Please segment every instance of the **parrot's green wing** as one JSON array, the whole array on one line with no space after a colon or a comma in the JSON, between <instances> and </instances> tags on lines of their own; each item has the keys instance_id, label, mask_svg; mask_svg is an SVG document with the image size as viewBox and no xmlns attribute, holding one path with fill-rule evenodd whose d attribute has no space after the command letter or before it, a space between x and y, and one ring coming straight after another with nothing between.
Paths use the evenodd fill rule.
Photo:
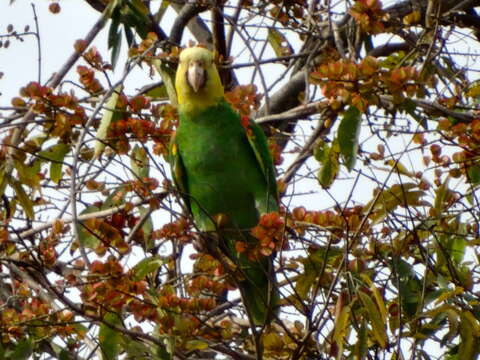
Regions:
<instances>
[{"instance_id":1,"label":"parrot's green wing","mask_svg":"<svg viewBox=\"0 0 480 360\"><path fill-rule=\"evenodd\" d=\"M246 130L246 135L249 143L254 153L258 163L264 175L266 183L268 184L269 196L272 198L268 200L267 204L269 204L268 208L264 209L259 209L260 213L264 214L273 211L278 211L277 205L279 200L274 166L271 154L270 154L266 137L260 127L250 118L248 127ZM274 206L271 205L273 202Z\"/></svg>"}]
</instances>

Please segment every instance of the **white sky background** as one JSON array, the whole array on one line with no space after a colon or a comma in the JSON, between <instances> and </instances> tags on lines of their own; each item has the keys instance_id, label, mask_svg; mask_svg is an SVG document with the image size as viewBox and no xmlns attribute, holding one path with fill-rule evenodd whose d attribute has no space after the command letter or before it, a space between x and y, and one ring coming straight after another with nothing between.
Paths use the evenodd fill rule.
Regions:
<instances>
[{"instance_id":1,"label":"white sky background","mask_svg":"<svg viewBox=\"0 0 480 360\"><path fill-rule=\"evenodd\" d=\"M75 40L83 38L99 18L99 14L95 11L84 1L72 0L65 0L61 2L62 11L57 15L50 14L48 7L52 2L44 0L34 2L37 14L41 39L42 55L42 74L41 78L43 83L57 70L63 65L68 57L73 51L73 45ZM1 96L0 101L2 106L9 104L12 97L18 94L19 88L38 78L37 44L34 36L27 36L23 42L12 39L9 49L0 49L0 71L4 72L4 76L0 81ZM31 1L21 0L16 0L13 5L9 6L9 0L0 0L0 34L6 34L7 25L12 23L18 32L23 32L25 25L30 25L30 31L35 31L35 25ZM98 38L104 41L96 41L98 46L105 45L106 50L106 32L102 31Z\"/></svg>"}]
</instances>

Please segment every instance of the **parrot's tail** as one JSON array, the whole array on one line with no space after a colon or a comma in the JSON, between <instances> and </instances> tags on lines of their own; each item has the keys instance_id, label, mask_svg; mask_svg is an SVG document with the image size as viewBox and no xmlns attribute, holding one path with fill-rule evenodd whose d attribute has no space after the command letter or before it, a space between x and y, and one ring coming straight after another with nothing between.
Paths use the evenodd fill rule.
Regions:
<instances>
[{"instance_id":1,"label":"parrot's tail","mask_svg":"<svg viewBox=\"0 0 480 360\"><path fill-rule=\"evenodd\" d=\"M254 262L250 261L247 266L242 260L242 272L245 279L237 282L240 291L243 303L248 314L255 326L261 326L269 324L278 312L278 307L279 293L273 269L273 258L266 258L258 262Z\"/></svg>"},{"instance_id":2,"label":"parrot's tail","mask_svg":"<svg viewBox=\"0 0 480 360\"><path fill-rule=\"evenodd\" d=\"M235 247L235 243L240 238L248 243L254 243L259 241L248 232L236 230L230 233L222 229L223 247L228 256L238 266L239 274L236 283L240 291L244 307L251 320L255 326L261 326L269 324L275 317L278 312L279 290L277 285L273 263L274 255L267 257L261 257L259 260L251 259L244 253L239 253Z\"/></svg>"}]
</instances>

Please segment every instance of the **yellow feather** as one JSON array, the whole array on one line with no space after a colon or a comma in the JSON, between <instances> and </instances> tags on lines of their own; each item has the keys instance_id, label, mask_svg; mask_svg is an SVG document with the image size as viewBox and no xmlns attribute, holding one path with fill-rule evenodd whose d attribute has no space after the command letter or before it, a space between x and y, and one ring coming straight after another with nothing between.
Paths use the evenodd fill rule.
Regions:
<instances>
[{"instance_id":1,"label":"yellow feather","mask_svg":"<svg viewBox=\"0 0 480 360\"><path fill-rule=\"evenodd\" d=\"M212 52L202 47L192 47L182 51L180 55L180 62L176 74L175 82L179 106L179 110L185 113L197 113L203 111L209 107L217 104L224 96L224 91L219 74L215 66ZM187 82L186 72L187 72L189 63L193 61L201 62L206 73L206 84L196 92L191 88Z\"/></svg>"}]
</instances>

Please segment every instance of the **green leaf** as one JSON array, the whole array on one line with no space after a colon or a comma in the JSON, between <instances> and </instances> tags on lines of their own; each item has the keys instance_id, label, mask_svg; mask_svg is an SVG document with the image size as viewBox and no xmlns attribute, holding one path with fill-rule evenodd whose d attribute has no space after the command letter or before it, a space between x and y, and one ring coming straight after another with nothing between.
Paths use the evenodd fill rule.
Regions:
<instances>
[{"instance_id":1,"label":"green leaf","mask_svg":"<svg viewBox=\"0 0 480 360\"><path fill-rule=\"evenodd\" d=\"M144 236L145 250L150 250L153 248L154 244L151 238L151 235L153 231L153 224L151 215L149 215L144 222L142 226L143 234ZM147 213L151 211L143 207L139 207L138 209L142 217Z\"/></svg>"},{"instance_id":2,"label":"green leaf","mask_svg":"<svg viewBox=\"0 0 480 360\"><path fill-rule=\"evenodd\" d=\"M144 147L142 147L137 144L132 150L130 156L131 166L134 173L140 180L149 176L149 158L147 153Z\"/></svg>"},{"instance_id":3,"label":"green leaf","mask_svg":"<svg viewBox=\"0 0 480 360\"><path fill-rule=\"evenodd\" d=\"M358 339L355 345L354 349L354 353L355 359L365 359L368 347L367 331L366 320L362 319L358 333Z\"/></svg>"},{"instance_id":4,"label":"green leaf","mask_svg":"<svg viewBox=\"0 0 480 360\"><path fill-rule=\"evenodd\" d=\"M94 147L94 158L98 158L102 154L105 147L105 142L110 124L113 121L120 115L115 109L121 92L123 88L123 85L118 85L113 92L106 104L106 108L97 131L95 144Z\"/></svg>"},{"instance_id":5,"label":"green leaf","mask_svg":"<svg viewBox=\"0 0 480 360\"><path fill-rule=\"evenodd\" d=\"M123 0L111 0L113 1L109 1L107 6L105 10L104 11L107 17L113 17L115 16L115 12L118 12L119 10L119 6L121 5L122 1Z\"/></svg>"},{"instance_id":6,"label":"green leaf","mask_svg":"<svg viewBox=\"0 0 480 360\"><path fill-rule=\"evenodd\" d=\"M138 281L143 279L149 274L153 273L168 261L164 257L157 255L146 258L142 260L134 266L133 271L133 280Z\"/></svg>"},{"instance_id":7,"label":"green leaf","mask_svg":"<svg viewBox=\"0 0 480 360\"><path fill-rule=\"evenodd\" d=\"M435 193L434 208L439 211L437 213L441 213L445 204L445 200L447 195L449 191L448 182L449 184L450 177L448 176L442 184L436 189Z\"/></svg>"},{"instance_id":8,"label":"green leaf","mask_svg":"<svg viewBox=\"0 0 480 360\"><path fill-rule=\"evenodd\" d=\"M139 341L133 340L127 337L123 337L123 345L124 349L128 355L125 359L143 359L143 358L147 359L153 358L153 357L148 346Z\"/></svg>"},{"instance_id":9,"label":"green leaf","mask_svg":"<svg viewBox=\"0 0 480 360\"><path fill-rule=\"evenodd\" d=\"M18 179L23 185L33 188L38 188L40 183L40 178L38 174L40 173L41 167L43 160L37 158L33 163L29 165L19 161L14 161L14 166L17 171Z\"/></svg>"},{"instance_id":10,"label":"green leaf","mask_svg":"<svg viewBox=\"0 0 480 360\"><path fill-rule=\"evenodd\" d=\"M338 129L337 137L340 148L340 151L344 159L346 167L350 172L353 168L356 161L358 150L358 143L360 131L361 119L361 112L354 106L350 106L348 110L345 112Z\"/></svg>"},{"instance_id":11,"label":"green leaf","mask_svg":"<svg viewBox=\"0 0 480 360\"><path fill-rule=\"evenodd\" d=\"M428 130L428 123L425 118L417 114L416 110L417 106L415 102L412 100L408 98L404 99L401 105L401 109L405 110L409 115L413 118L426 130Z\"/></svg>"},{"instance_id":12,"label":"green leaf","mask_svg":"<svg viewBox=\"0 0 480 360\"><path fill-rule=\"evenodd\" d=\"M394 260L394 269L400 278L406 278L415 276L415 271L412 266L412 265L402 259L398 258Z\"/></svg>"},{"instance_id":13,"label":"green leaf","mask_svg":"<svg viewBox=\"0 0 480 360\"><path fill-rule=\"evenodd\" d=\"M304 264L304 270L299 276L296 281L295 290L298 295L301 299L306 299L309 291L312 286L316 281L318 274L317 269L310 263L308 262Z\"/></svg>"},{"instance_id":14,"label":"green leaf","mask_svg":"<svg viewBox=\"0 0 480 360\"><path fill-rule=\"evenodd\" d=\"M336 247L331 246L329 247L325 246L321 246L309 255L308 261L311 261L319 267L323 267L325 261L330 265L337 263L340 258L344 256L344 251Z\"/></svg>"},{"instance_id":15,"label":"green leaf","mask_svg":"<svg viewBox=\"0 0 480 360\"><path fill-rule=\"evenodd\" d=\"M103 360L115 360L120 352L119 344L121 339L121 336L119 332L102 323L99 330L99 341L103 356ZM103 319L108 323L114 325L121 325L120 319L118 315L113 313L107 313Z\"/></svg>"},{"instance_id":16,"label":"green leaf","mask_svg":"<svg viewBox=\"0 0 480 360\"><path fill-rule=\"evenodd\" d=\"M121 46L122 40L121 31L119 28L120 24L120 20L119 15L114 16L116 17L112 17L112 21L111 25L109 29L108 40L108 48L111 49L111 63L113 68L115 68L119 57Z\"/></svg>"},{"instance_id":17,"label":"green leaf","mask_svg":"<svg viewBox=\"0 0 480 360\"><path fill-rule=\"evenodd\" d=\"M14 351L10 354L9 359L22 360L28 360L31 355L33 351L33 341L31 338L27 338L20 341L16 344Z\"/></svg>"},{"instance_id":18,"label":"green leaf","mask_svg":"<svg viewBox=\"0 0 480 360\"><path fill-rule=\"evenodd\" d=\"M72 360L76 359L74 357L68 350L62 349L59 355L59 360Z\"/></svg>"},{"instance_id":19,"label":"green leaf","mask_svg":"<svg viewBox=\"0 0 480 360\"><path fill-rule=\"evenodd\" d=\"M374 48L373 39L372 41L373 36L364 34L364 44L366 53L368 53Z\"/></svg>"},{"instance_id":20,"label":"green leaf","mask_svg":"<svg viewBox=\"0 0 480 360\"><path fill-rule=\"evenodd\" d=\"M144 19L145 16L148 16L149 12L148 8L142 0L132 0L127 3L127 4L130 8L140 19Z\"/></svg>"},{"instance_id":21,"label":"green leaf","mask_svg":"<svg viewBox=\"0 0 480 360\"><path fill-rule=\"evenodd\" d=\"M131 0L126 2L124 7L121 10L122 14L124 17L124 22L126 25L133 26L138 34L142 39L147 35L151 25L151 21L148 15L150 12L148 8L142 0Z\"/></svg>"},{"instance_id":22,"label":"green leaf","mask_svg":"<svg viewBox=\"0 0 480 360\"><path fill-rule=\"evenodd\" d=\"M461 263L464 257L467 243L466 239L464 237L460 237L456 236L458 237L452 237L449 241L447 246L448 246L447 250L451 257L453 261L457 264Z\"/></svg>"},{"instance_id":23,"label":"green leaf","mask_svg":"<svg viewBox=\"0 0 480 360\"><path fill-rule=\"evenodd\" d=\"M42 158L46 159L51 162L50 169L50 178L54 183L58 184L62 177L62 173L63 161L66 155L70 151L70 147L64 143L59 143L52 146L40 152L39 155Z\"/></svg>"},{"instance_id":24,"label":"green leaf","mask_svg":"<svg viewBox=\"0 0 480 360\"><path fill-rule=\"evenodd\" d=\"M171 336L163 336L163 342L166 346L159 346L157 349L157 356L162 360L169 360L173 359L173 355L175 351L175 339Z\"/></svg>"},{"instance_id":25,"label":"green leaf","mask_svg":"<svg viewBox=\"0 0 480 360\"><path fill-rule=\"evenodd\" d=\"M114 206L119 206L124 204L125 200L125 191L124 186L120 186L113 190L104 202L101 207L102 210L110 208ZM122 196L117 195L121 192Z\"/></svg>"},{"instance_id":26,"label":"green leaf","mask_svg":"<svg viewBox=\"0 0 480 360\"><path fill-rule=\"evenodd\" d=\"M468 167L467 173L469 182L474 186L480 184L480 166L476 165L475 165Z\"/></svg>"},{"instance_id":27,"label":"green leaf","mask_svg":"<svg viewBox=\"0 0 480 360\"><path fill-rule=\"evenodd\" d=\"M380 314L377 308L372 300L369 295L360 290L358 293L359 297L365 308L367 312L369 319L371 323L374 336L378 343L379 343L380 347L385 348L387 344L387 336L384 323L381 318Z\"/></svg>"},{"instance_id":28,"label":"green leaf","mask_svg":"<svg viewBox=\"0 0 480 360\"><path fill-rule=\"evenodd\" d=\"M96 235L85 226L81 224L78 228L79 241L84 247L94 249L99 245L99 241L100 241ZM95 212L96 212L100 210L98 207L94 206L89 206L79 214L82 215L90 213Z\"/></svg>"},{"instance_id":29,"label":"green leaf","mask_svg":"<svg viewBox=\"0 0 480 360\"><path fill-rule=\"evenodd\" d=\"M415 315L422 293L422 283L418 278L412 265L397 256L392 262L393 264L393 271L398 274L399 280L398 288L401 301L402 308L407 316L411 316Z\"/></svg>"},{"instance_id":30,"label":"green leaf","mask_svg":"<svg viewBox=\"0 0 480 360\"><path fill-rule=\"evenodd\" d=\"M5 173L5 163L1 164L0 165L0 195L1 197L4 193L8 182L9 176L6 176Z\"/></svg>"},{"instance_id":31,"label":"green leaf","mask_svg":"<svg viewBox=\"0 0 480 360\"><path fill-rule=\"evenodd\" d=\"M384 190L378 195L377 195L368 203L364 207L366 213L371 212L370 217L374 224L378 223L389 213L393 212L397 207L402 206L406 207L411 206L415 207L429 205L429 203L421 199L427 194L421 190L416 190L419 186L414 183L404 183L402 184L395 184L391 187Z\"/></svg>"},{"instance_id":32,"label":"green leaf","mask_svg":"<svg viewBox=\"0 0 480 360\"><path fill-rule=\"evenodd\" d=\"M320 282L321 284L328 280L328 271L324 270L326 269L325 264L336 266L343 255L343 251L335 247L320 247L308 255L308 257L300 260L303 264L304 270L297 279L295 287L297 293L302 299L306 299L309 291L314 284Z\"/></svg>"},{"instance_id":33,"label":"green leaf","mask_svg":"<svg viewBox=\"0 0 480 360\"><path fill-rule=\"evenodd\" d=\"M129 47L133 46L135 38L135 36L133 32L128 26L124 26L124 30L127 43Z\"/></svg>"},{"instance_id":34,"label":"green leaf","mask_svg":"<svg viewBox=\"0 0 480 360\"><path fill-rule=\"evenodd\" d=\"M459 315L454 309L450 308L446 308L441 310L446 314L448 321L449 325L449 329L447 333L442 337L441 344L443 345L451 343L452 340L457 336L460 322Z\"/></svg>"},{"instance_id":35,"label":"green leaf","mask_svg":"<svg viewBox=\"0 0 480 360\"><path fill-rule=\"evenodd\" d=\"M315 154L316 159L320 162L321 166L317 177L319 182L323 188L329 188L338 175L339 167L339 152L338 145L335 141L331 147L326 143L324 143L316 149Z\"/></svg>"},{"instance_id":36,"label":"green leaf","mask_svg":"<svg viewBox=\"0 0 480 360\"><path fill-rule=\"evenodd\" d=\"M385 304L383 300L383 296L380 293L374 282L373 282L367 274L363 273L359 275L369 286L369 288L372 293L380 313L381 317L381 322L386 323L387 316L387 312Z\"/></svg>"},{"instance_id":37,"label":"green leaf","mask_svg":"<svg viewBox=\"0 0 480 360\"><path fill-rule=\"evenodd\" d=\"M403 165L400 161L396 161L392 159L393 160L387 160L385 163L385 164L390 166L399 174L404 175L413 179L417 179L416 174L413 172L408 170L405 165Z\"/></svg>"},{"instance_id":38,"label":"green leaf","mask_svg":"<svg viewBox=\"0 0 480 360\"><path fill-rule=\"evenodd\" d=\"M22 185L19 181L11 179L13 180L10 183L11 185L15 191L18 200L20 204L24 210L27 217L32 220L34 219L33 202L29 196L26 193Z\"/></svg>"}]
</instances>

